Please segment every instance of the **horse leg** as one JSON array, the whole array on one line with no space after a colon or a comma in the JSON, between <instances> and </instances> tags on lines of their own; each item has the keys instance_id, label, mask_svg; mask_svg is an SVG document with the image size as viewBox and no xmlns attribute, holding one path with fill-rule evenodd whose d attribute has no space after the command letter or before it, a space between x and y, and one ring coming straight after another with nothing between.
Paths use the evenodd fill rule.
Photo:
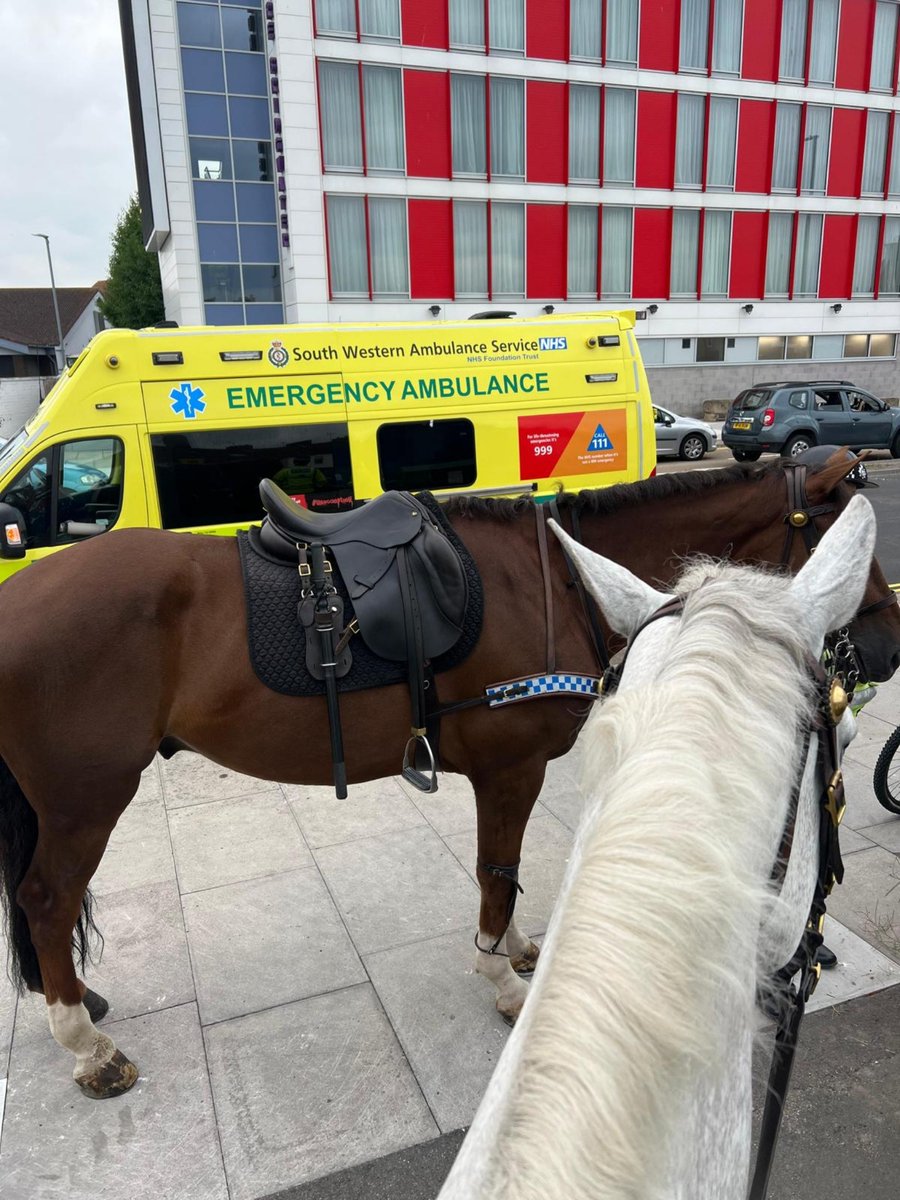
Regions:
<instances>
[{"instance_id":1,"label":"horse leg","mask_svg":"<svg viewBox=\"0 0 900 1200\"><path fill-rule=\"evenodd\" d=\"M532 972L540 949L517 929L514 919L515 902L519 891L518 872L522 841L527 821L540 790L545 765L527 763L507 772L495 772L483 781L473 778L478 814L477 878L482 892L478 935L476 941L476 971L491 981L497 990L496 1005L498 1011L510 1025L517 1019L528 992L528 984L519 975Z\"/></svg>"},{"instance_id":2,"label":"horse leg","mask_svg":"<svg viewBox=\"0 0 900 1200\"><path fill-rule=\"evenodd\" d=\"M92 1021L105 1014L107 1003L77 978L72 958L71 939L88 883L98 865L112 828L106 825L77 830L41 824L33 858L18 890L17 899L27 918L31 939L37 955L51 1032L56 1042L75 1055L74 1079L86 1096L99 1099L117 1095L131 1088L138 1076L137 1068L117 1049L111 1038L96 1029Z\"/></svg>"}]
</instances>

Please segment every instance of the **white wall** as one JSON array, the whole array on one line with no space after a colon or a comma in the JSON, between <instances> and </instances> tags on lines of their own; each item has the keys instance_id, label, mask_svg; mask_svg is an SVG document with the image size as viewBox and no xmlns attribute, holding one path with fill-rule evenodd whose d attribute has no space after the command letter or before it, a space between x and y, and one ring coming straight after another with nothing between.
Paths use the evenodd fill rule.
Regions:
<instances>
[{"instance_id":1,"label":"white wall","mask_svg":"<svg viewBox=\"0 0 900 1200\"><path fill-rule=\"evenodd\" d=\"M37 408L40 402L56 382L55 377L45 378L32 377L28 378L0 380L0 437L7 439L21 427Z\"/></svg>"},{"instance_id":2,"label":"white wall","mask_svg":"<svg viewBox=\"0 0 900 1200\"><path fill-rule=\"evenodd\" d=\"M80 353L97 332L94 319L94 313L98 311L97 305L101 295L98 291L92 301L84 310L65 336L65 347L67 356L74 357Z\"/></svg>"}]
</instances>

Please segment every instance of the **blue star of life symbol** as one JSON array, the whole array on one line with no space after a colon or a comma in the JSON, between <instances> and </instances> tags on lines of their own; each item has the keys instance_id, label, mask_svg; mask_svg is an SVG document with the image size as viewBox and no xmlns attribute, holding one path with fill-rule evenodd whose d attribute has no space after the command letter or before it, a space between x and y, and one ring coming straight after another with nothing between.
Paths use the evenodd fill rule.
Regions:
<instances>
[{"instance_id":1,"label":"blue star of life symbol","mask_svg":"<svg viewBox=\"0 0 900 1200\"><path fill-rule=\"evenodd\" d=\"M195 419L198 414L204 411L206 404L203 398L205 394L200 387L195 387L190 383L182 383L179 387L173 388L169 395L173 402L171 407L174 412L182 415L187 419Z\"/></svg>"}]
</instances>

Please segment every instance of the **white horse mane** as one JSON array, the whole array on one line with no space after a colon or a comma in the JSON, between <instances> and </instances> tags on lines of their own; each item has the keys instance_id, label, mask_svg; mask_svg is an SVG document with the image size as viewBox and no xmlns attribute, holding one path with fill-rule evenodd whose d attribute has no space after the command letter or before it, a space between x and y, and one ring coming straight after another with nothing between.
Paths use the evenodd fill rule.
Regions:
<instances>
[{"instance_id":1,"label":"white horse mane","mask_svg":"<svg viewBox=\"0 0 900 1200\"><path fill-rule=\"evenodd\" d=\"M701 561L685 571L676 590L686 598L683 617L651 624L634 646L620 690L592 715L584 732L585 811L530 994L440 1200L682 1200L724 1200L745 1190L749 1147L749 1051L755 1017L756 954L761 924L774 905L769 879L799 765L800 730L811 714L812 694L803 665L809 622L791 578L755 569ZM711 1111L720 1114L725 1064L739 1050L746 1060L747 1087L729 1133L737 1148L709 1173ZM808 910L808 895L780 933L783 945L797 945ZM814 758L811 753L802 791L813 796Z\"/></svg>"}]
</instances>

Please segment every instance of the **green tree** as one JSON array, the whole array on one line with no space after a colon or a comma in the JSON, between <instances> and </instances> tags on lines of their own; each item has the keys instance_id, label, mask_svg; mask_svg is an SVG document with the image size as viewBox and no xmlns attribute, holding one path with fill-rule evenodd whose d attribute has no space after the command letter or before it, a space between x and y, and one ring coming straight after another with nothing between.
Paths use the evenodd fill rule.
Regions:
<instances>
[{"instance_id":1,"label":"green tree","mask_svg":"<svg viewBox=\"0 0 900 1200\"><path fill-rule=\"evenodd\" d=\"M102 314L112 326L127 328L143 328L161 321L165 315L157 253L145 251L141 227L141 213L138 200L135 195L120 217L112 237L112 250L109 263L106 295L99 305Z\"/></svg>"}]
</instances>

